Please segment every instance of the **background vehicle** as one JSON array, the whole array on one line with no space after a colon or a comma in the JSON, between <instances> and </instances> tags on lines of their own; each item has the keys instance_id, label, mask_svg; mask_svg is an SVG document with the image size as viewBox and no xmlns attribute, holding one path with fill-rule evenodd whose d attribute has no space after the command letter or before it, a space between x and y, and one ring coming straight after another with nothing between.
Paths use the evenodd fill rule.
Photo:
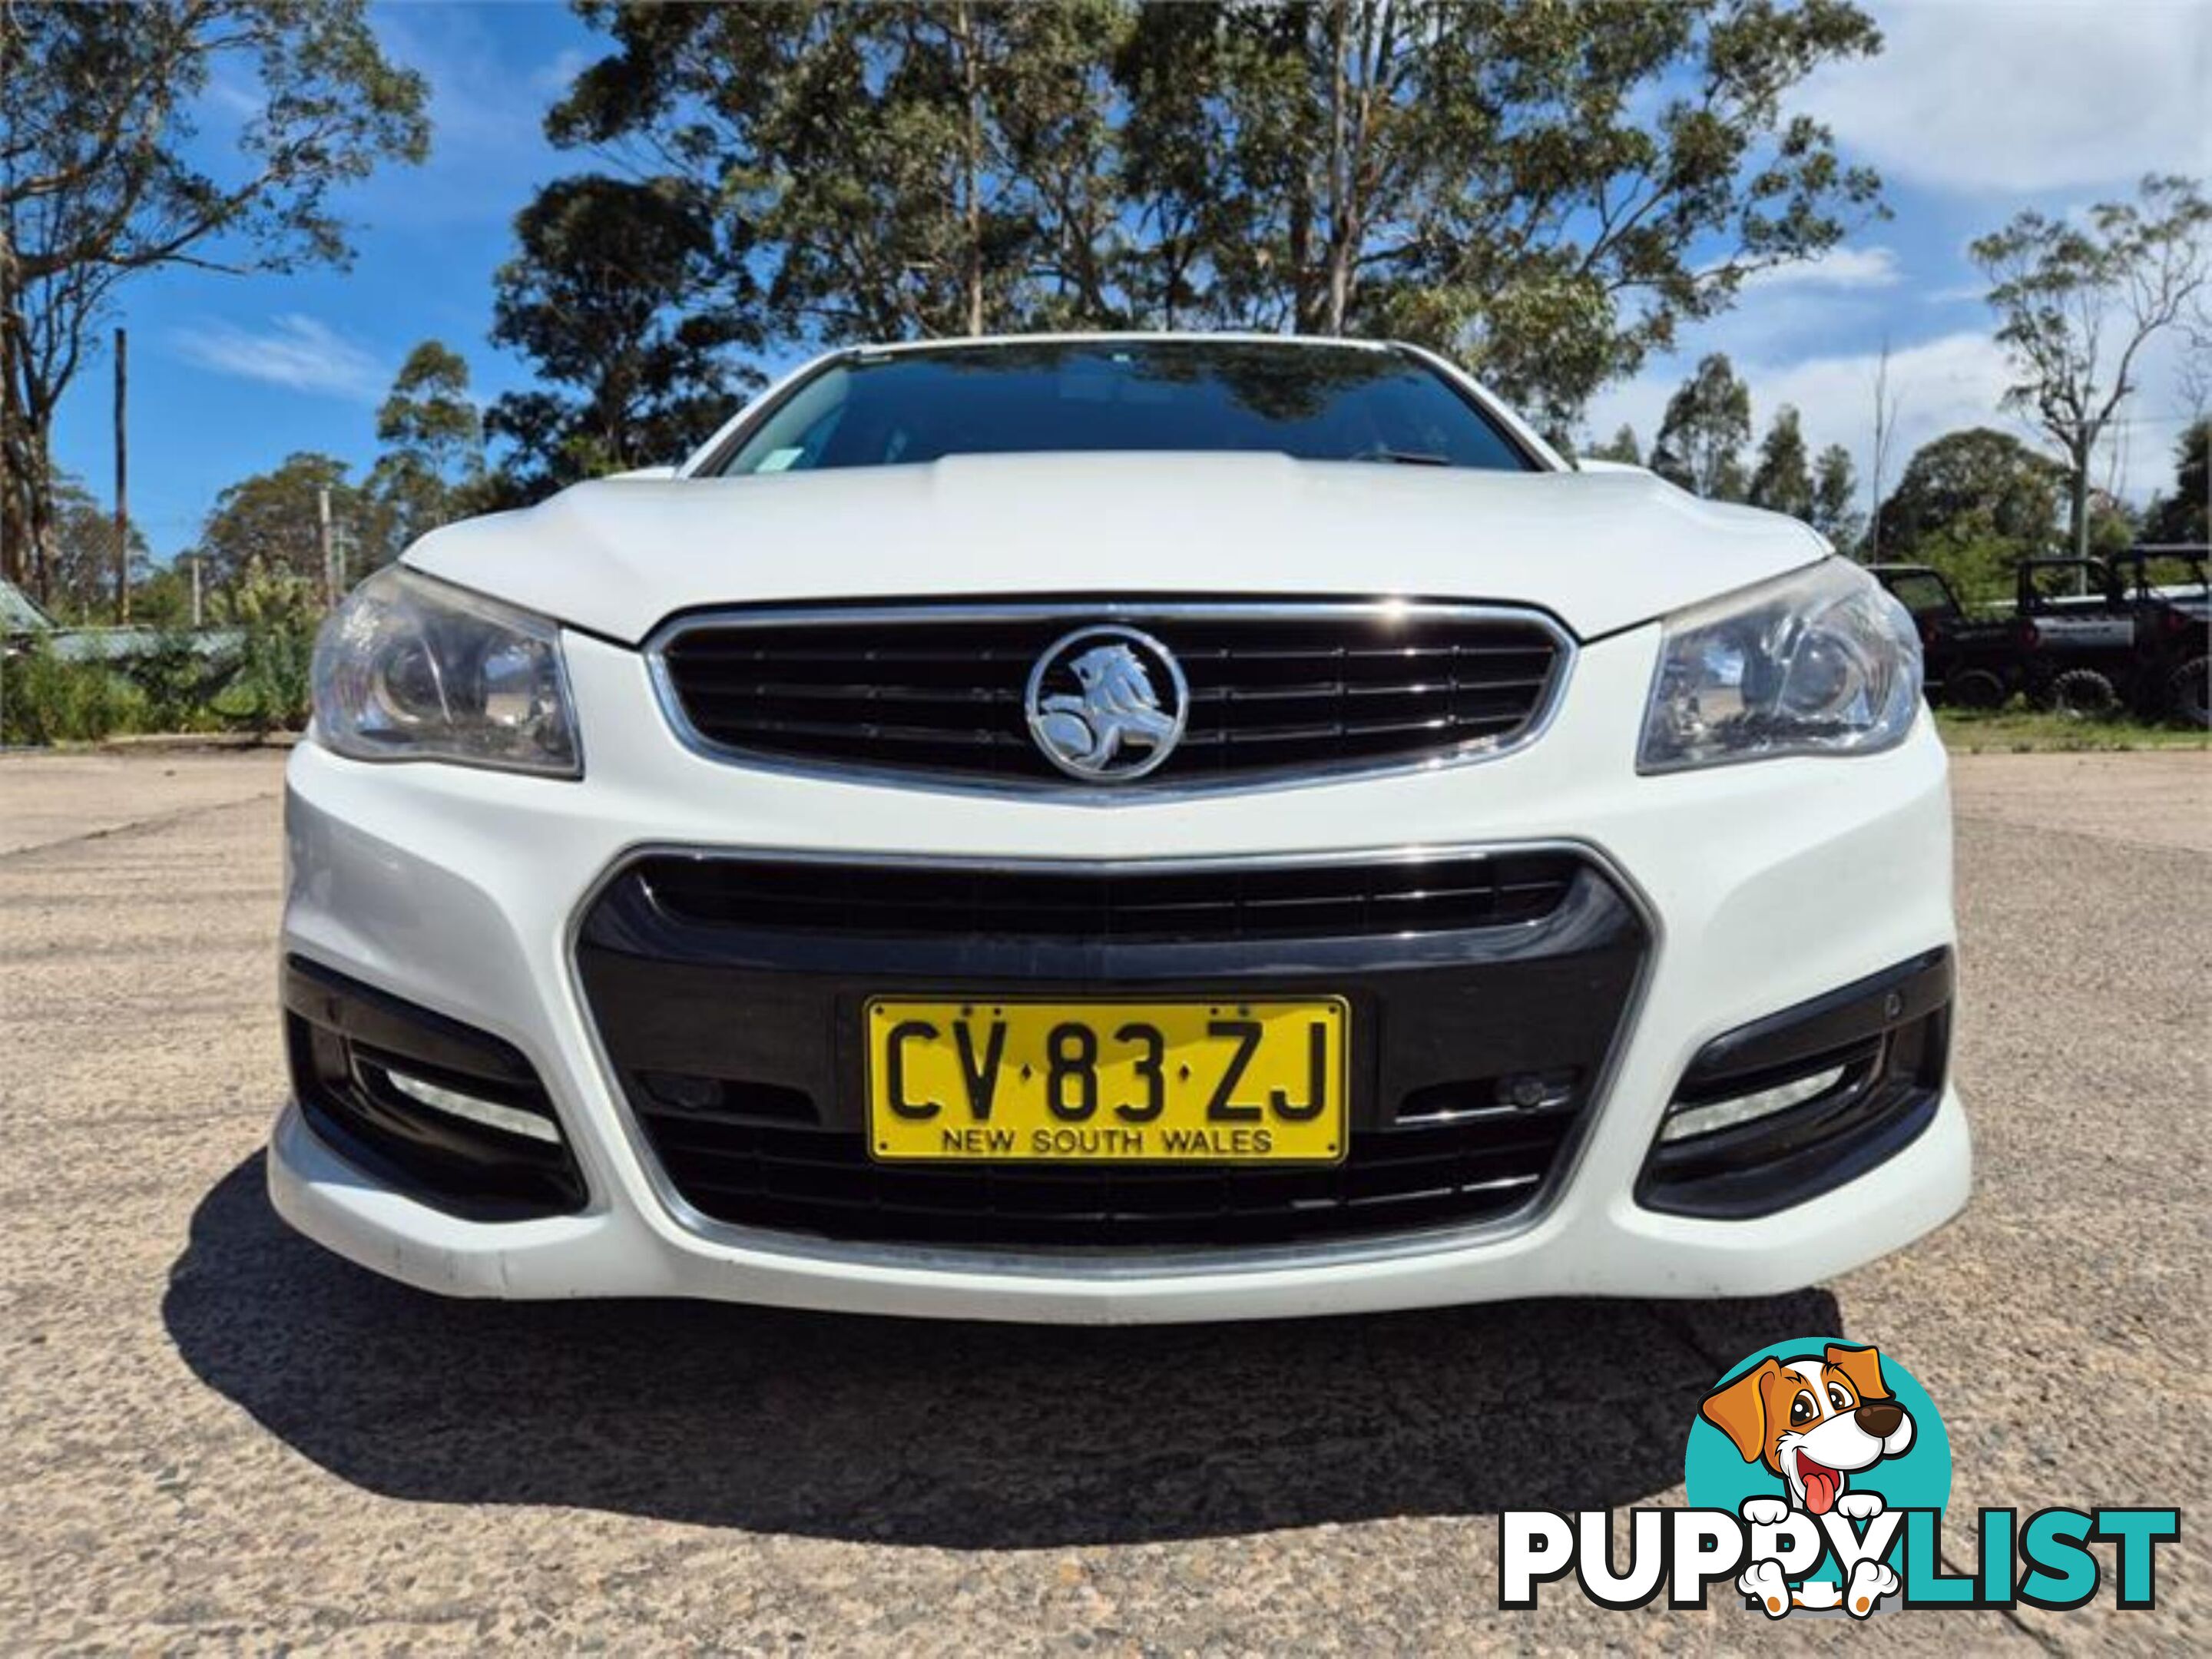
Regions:
<instances>
[{"instance_id":1,"label":"background vehicle","mask_svg":"<svg viewBox=\"0 0 2212 1659\"><path fill-rule=\"evenodd\" d=\"M2058 557L2026 560L2019 567L2011 610L1978 617L1963 606L1945 576L1929 566L1877 564L1869 569L1912 615L1923 641L1930 701L1954 707L1990 708L2018 694L2073 715L2094 718L2127 710L2144 719L2173 719L2200 726L2212 725L2209 679L2206 549L2144 545L2110 561Z\"/></svg>"},{"instance_id":2,"label":"background vehicle","mask_svg":"<svg viewBox=\"0 0 2212 1659\"><path fill-rule=\"evenodd\" d=\"M1911 614L1923 643L1929 697L1936 704L1975 708L1996 708L2024 688L2027 659L2034 643L2033 626L2014 618L1976 618L1961 605L1946 578L1930 566L1907 564L1876 564L1869 570Z\"/></svg>"},{"instance_id":3,"label":"background vehicle","mask_svg":"<svg viewBox=\"0 0 2212 1659\"><path fill-rule=\"evenodd\" d=\"M2208 722L2204 563L2202 549L2136 548L2112 563L2094 559L2056 558L2024 560L2018 569L2014 618L2030 623L2034 639L2024 665L2029 695L2063 713L2094 717L2127 709L2145 719L2175 718L2202 726ZM2160 586L2158 576L2186 572L2194 580Z\"/></svg>"}]
</instances>

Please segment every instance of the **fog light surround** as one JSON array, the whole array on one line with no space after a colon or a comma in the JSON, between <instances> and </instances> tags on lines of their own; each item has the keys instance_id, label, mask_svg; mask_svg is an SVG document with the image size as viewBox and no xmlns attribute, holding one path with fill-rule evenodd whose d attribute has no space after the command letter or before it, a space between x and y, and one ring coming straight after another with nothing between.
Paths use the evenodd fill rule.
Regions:
<instances>
[{"instance_id":1,"label":"fog light surround","mask_svg":"<svg viewBox=\"0 0 2212 1659\"><path fill-rule=\"evenodd\" d=\"M1691 1059L1658 1125L1634 1190L1644 1209L1708 1220L1741 1220L1775 1213L1842 1187L1903 1150L1934 1121L1945 1095L1954 980L1950 949L1943 945L1712 1038Z\"/></svg>"},{"instance_id":2,"label":"fog light surround","mask_svg":"<svg viewBox=\"0 0 2212 1659\"><path fill-rule=\"evenodd\" d=\"M556 1146L562 1141L559 1130L553 1123L537 1114L441 1085L395 1069L385 1068L385 1077L395 1092L420 1105L476 1125Z\"/></svg>"},{"instance_id":3,"label":"fog light surround","mask_svg":"<svg viewBox=\"0 0 2212 1659\"><path fill-rule=\"evenodd\" d=\"M1698 1104L1674 1106L1658 1137L1662 1142L1676 1142L1741 1125L1818 1099L1840 1085L1851 1067L1839 1064L1811 1074L1742 1095Z\"/></svg>"}]
</instances>

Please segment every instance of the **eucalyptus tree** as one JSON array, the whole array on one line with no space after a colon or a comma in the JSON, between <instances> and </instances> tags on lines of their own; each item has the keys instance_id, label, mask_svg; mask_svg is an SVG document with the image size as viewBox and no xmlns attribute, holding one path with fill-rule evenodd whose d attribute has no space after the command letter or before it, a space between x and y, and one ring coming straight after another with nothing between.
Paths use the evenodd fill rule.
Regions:
<instances>
[{"instance_id":1,"label":"eucalyptus tree","mask_svg":"<svg viewBox=\"0 0 2212 1659\"><path fill-rule=\"evenodd\" d=\"M1692 374L1670 398L1650 453L1650 465L1662 476L1698 495L1723 501L1742 501L1749 488L1741 455L1753 434L1749 389L1735 374L1726 354L1712 353L1701 359Z\"/></svg>"},{"instance_id":2,"label":"eucalyptus tree","mask_svg":"<svg viewBox=\"0 0 2212 1659\"><path fill-rule=\"evenodd\" d=\"M512 445L493 504L526 501L584 477L676 460L726 414L730 394L756 378L738 353L761 339L749 273L720 258L709 204L694 184L673 175L640 181L586 174L549 185L517 216L518 253L495 273L493 338L532 361L539 384L501 396L485 414L489 435Z\"/></svg>"},{"instance_id":3,"label":"eucalyptus tree","mask_svg":"<svg viewBox=\"0 0 2212 1659\"><path fill-rule=\"evenodd\" d=\"M410 351L377 415L376 433L380 452L367 479L367 491L380 506L391 539L374 552L380 563L428 531L473 511L481 498L486 473L483 418L471 394L468 365L459 355L436 340L424 340Z\"/></svg>"},{"instance_id":4,"label":"eucalyptus tree","mask_svg":"<svg viewBox=\"0 0 2212 1659\"><path fill-rule=\"evenodd\" d=\"M1814 463L1810 521L1814 529L1828 538L1839 550L1856 554L1865 527L1865 518L1856 507L1859 484L1851 453L1841 444L1831 444L1822 449Z\"/></svg>"},{"instance_id":5,"label":"eucalyptus tree","mask_svg":"<svg viewBox=\"0 0 2212 1659\"><path fill-rule=\"evenodd\" d=\"M45 586L52 546L51 434L57 408L92 350L96 327L124 284L144 271L181 265L215 270L284 270L311 264L343 264L349 248L331 193L386 161L419 162L428 149L423 81L384 58L359 0L148 0L134 5L0 3L0 574ZM195 142L204 95L217 76L255 106L227 146L224 165L207 161L212 146Z\"/></svg>"},{"instance_id":6,"label":"eucalyptus tree","mask_svg":"<svg viewBox=\"0 0 2212 1659\"><path fill-rule=\"evenodd\" d=\"M1723 312L1750 272L1823 252L1880 205L1875 177L1839 161L1826 129L1788 108L1789 94L1818 68L1878 51L1879 31L1850 0L1651 0L1605 6L1381 0L1204 0L1158 7L1103 0L1008 6L918 0L697 8L589 0L580 9L611 41L549 117L556 142L615 154L641 173L681 175L714 202L720 258L757 278L760 314L772 332L836 341L1070 325L1220 326L1404 336L1456 355L1553 427L1569 425L1593 391L1672 343L1680 324Z\"/></svg>"},{"instance_id":7,"label":"eucalyptus tree","mask_svg":"<svg viewBox=\"0 0 2212 1659\"><path fill-rule=\"evenodd\" d=\"M1746 493L1748 503L1811 522L1814 507L1814 482L1797 409L1787 404L1779 407L1762 441Z\"/></svg>"},{"instance_id":8,"label":"eucalyptus tree","mask_svg":"<svg viewBox=\"0 0 2212 1659\"><path fill-rule=\"evenodd\" d=\"M1880 204L1875 176L1839 162L1826 128L1785 108L1789 93L1819 66L1877 52L1879 31L1846 0L1717 0L1601 6L1348 0L1254 6L1226 3L1143 8L1124 66L1132 204L1153 225L1188 228L1136 250L1135 267L1171 260L1176 281L1154 274L1148 289L1175 291L1182 318L1239 325L1403 336L1452 352L1549 425L1569 425L1591 393L1673 343L1679 324L1723 312L1752 271L1821 253Z\"/></svg>"},{"instance_id":9,"label":"eucalyptus tree","mask_svg":"<svg viewBox=\"0 0 2212 1659\"><path fill-rule=\"evenodd\" d=\"M2152 338L2187 319L2212 284L2212 206L2197 179L2155 174L2142 180L2136 201L2100 203L2077 216L2054 218L2033 210L2017 215L2004 228L1972 242L1970 252L1990 283L1987 299L2001 319L1998 336L2019 376L2007 392L2008 402L2033 419L2066 460L2069 540L2079 557L2090 552L2092 462L2124 402L2138 389L2142 352Z\"/></svg>"}]
</instances>

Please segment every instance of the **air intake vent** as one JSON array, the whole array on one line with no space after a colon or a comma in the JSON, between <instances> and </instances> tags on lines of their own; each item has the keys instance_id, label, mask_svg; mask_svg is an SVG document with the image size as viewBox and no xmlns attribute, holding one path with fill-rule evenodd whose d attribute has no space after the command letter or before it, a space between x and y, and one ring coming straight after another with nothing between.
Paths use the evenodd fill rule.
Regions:
<instances>
[{"instance_id":1,"label":"air intake vent","mask_svg":"<svg viewBox=\"0 0 2212 1659\"><path fill-rule=\"evenodd\" d=\"M1119 870L1109 873L958 866L823 865L680 854L648 855L631 868L657 907L674 921L708 927L831 933L867 937L915 936L1144 940L1337 938L1447 932L1538 921L1557 909L1584 863L1569 850L1534 850L1396 861Z\"/></svg>"},{"instance_id":2,"label":"air intake vent","mask_svg":"<svg viewBox=\"0 0 2212 1659\"><path fill-rule=\"evenodd\" d=\"M656 1152L688 1202L708 1217L737 1224L852 1240L994 1247L1242 1247L1407 1231L1486 1220L1522 1208L1540 1187L1573 1121L1571 1114L1533 1115L1505 1123L1426 1125L1354 1136L1346 1162L1329 1169L1149 1168L1121 1171L1042 1166L911 1169L872 1164L858 1136L653 1114L647 1119Z\"/></svg>"}]
</instances>

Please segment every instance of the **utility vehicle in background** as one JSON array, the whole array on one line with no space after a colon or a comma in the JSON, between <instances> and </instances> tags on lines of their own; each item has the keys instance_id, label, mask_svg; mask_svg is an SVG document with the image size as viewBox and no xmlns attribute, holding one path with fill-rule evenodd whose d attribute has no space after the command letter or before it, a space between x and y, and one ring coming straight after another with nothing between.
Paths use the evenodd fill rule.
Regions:
<instances>
[{"instance_id":1,"label":"utility vehicle in background","mask_svg":"<svg viewBox=\"0 0 2212 1659\"><path fill-rule=\"evenodd\" d=\"M2208 699L2206 549L2196 546L2145 545L2109 560L2063 557L2033 558L2019 564L2010 609L1968 611L1942 574L1925 565L1881 564L1869 569L1911 615L1922 639L1930 701L1954 707L1990 709L2021 694L2039 705L2081 718L2106 718L2125 710L2142 718L2212 726L2212 699Z\"/></svg>"},{"instance_id":2,"label":"utility vehicle in background","mask_svg":"<svg viewBox=\"0 0 2212 1659\"><path fill-rule=\"evenodd\" d=\"M1899 563L1870 565L1869 572L1910 612L1923 642L1928 696L1936 705L1985 709L1998 708L2026 688L2027 665L2034 645L2033 624L2012 617L1977 617L1968 612L1943 574L1930 566Z\"/></svg>"},{"instance_id":3,"label":"utility vehicle in background","mask_svg":"<svg viewBox=\"0 0 2212 1659\"><path fill-rule=\"evenodd\" d=\"M2145 719L2171 718L2202 726L2212 723L2207 699L2208 653L2204 549L2139 547L2111 561L2064 557L2024 560L2018 569L2014 621L2027 623L2033 635L2023 671L2029 696L2060 712L2083 717L2105 717L2125 710ZM2185 575L2183 580L2160 583L2160 575Z\"/></svg>"}]
</instances>

